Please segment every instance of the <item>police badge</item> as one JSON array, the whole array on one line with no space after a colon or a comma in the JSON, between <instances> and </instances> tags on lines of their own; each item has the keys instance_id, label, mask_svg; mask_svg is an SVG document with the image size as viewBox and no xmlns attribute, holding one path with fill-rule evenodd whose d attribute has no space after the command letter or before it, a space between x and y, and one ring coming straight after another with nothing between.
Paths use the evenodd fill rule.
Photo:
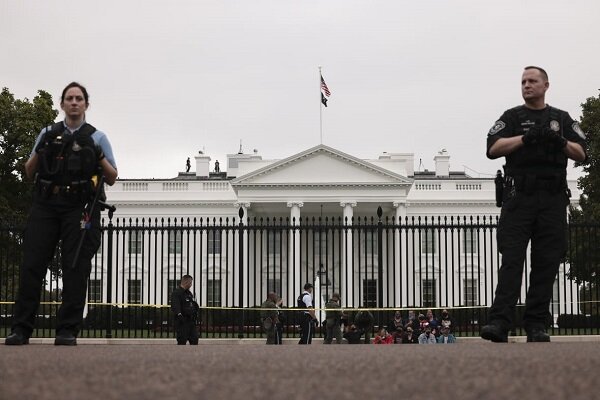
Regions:
<instances>
[{"instance_id":1,"label":"police badge","mask_svg":"<svg viewBox=\"0 0 600 400\"><path fill-rule=\"evenodd\" d=\"M577 122L573 122L572 127L573 131L579 135L581 139L585 140L586 139L586 135L585 134Z\"/></svg>"},{"instance_id":2,"label":"police badge","mask_svg":"<svg viewBox=\"0 0 600 400\"><path fill-rule=\"evenodd\" d=\"M505 128L506 124L503 121L499 120L497 121L496 121L492 128L490 130L488 134L488 136L491 136L496 134Z\"/></svg>"},{"instance_id":3,"label":"police badge","mask_svg":"<svg viewBox=\"0 0 600 400\"><path fill-rule=\"evenodd\" d=\"M559 132L560 130L560 125L558 121L554 120L553 120L551 121L550 122L550 129L555 132Z\"/></svg>"}]
</instances>

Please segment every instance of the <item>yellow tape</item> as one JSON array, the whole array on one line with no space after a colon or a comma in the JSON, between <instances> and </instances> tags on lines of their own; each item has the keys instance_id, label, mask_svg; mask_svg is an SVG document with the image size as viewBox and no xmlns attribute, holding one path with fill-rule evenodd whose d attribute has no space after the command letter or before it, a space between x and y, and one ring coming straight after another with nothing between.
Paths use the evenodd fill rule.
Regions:
<instances>
[{"instance_id":1,"label":"yellow tape","mask_svg":"<svg viewBox=\"0 0 600 400\"><path fill-rule=\"evenodd\" d=\"M357 311L361 310L372 311L421 311L425 309L440 310L444 309L449 310L454 310L479 309L489 307L487 306L466 306L444 307L404 307L370 308L336 308L328 309L324 307L320 308L273 308L251 307L245 307L241 308L238 306L234 307L218 306L200 306L199 309L216 310L246 310L279 311L307 311L311 310L320 311L325 311L329 310L338 311ZM119 303L88 302L87 306L114 306L122 308L131 307L170 308L170 305L156 304ZM571 302L565 304L589 304L600 303L600 300L591 301ZM40 302L41 305L61 305L61 302ZM11 305L16 304L13 302L0 301L0 304ZM516 306L519 307L525 307L524 303Z\"/></svg>"}]
</instances>

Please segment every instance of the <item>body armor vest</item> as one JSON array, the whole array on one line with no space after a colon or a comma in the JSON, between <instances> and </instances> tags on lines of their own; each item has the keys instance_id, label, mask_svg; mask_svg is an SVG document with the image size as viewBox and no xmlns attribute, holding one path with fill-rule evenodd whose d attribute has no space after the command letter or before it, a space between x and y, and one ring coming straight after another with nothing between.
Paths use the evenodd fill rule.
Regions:
<instances>
[{"instance_id":1,"label":"body armor vest","mask_svg":"<svg viewBox=\"0 0 600 400\"><path fill-rule=\"evenodd\" d=\"M36 181L39 193L77 193L80 200L86 200L93 191L92 177L98 173L99 165L96 154L94 141L91 135L97 130L91 125L86 123L73 133L69 132L61 121L47 128L40 141L41 145L38 151L39 160Z\"/></svg>"},{"instance_id":2,"label":"body armor vest","mask_svg":"<svg viewBox=\"0 0 600 400\"><path fill-rule=\"evenodd\" d=\"M78 186L89 186L92 177L97 173L99 165L97 160L94 141L91 136L96 130L92 125L86 123L78 130L71 134L64 127L63 123L59 122L48 128L41 139L43 145L39 151L39 163L37 181L60 187L70 186L74 188Z\"/></svg>"},{"instance_id":3,"label":"body armor vest","mask_svg":"<svg viewBox=\"0 0 600 400\"><path fill-rule=\"evenodd\" d=\"M564 171L567 165L567 158L562 150L558 150L550 143L540 143L528 148L525 147L514 153L514 157L510 157L510 162L507 158L507 173L514 175L520 174L526 172L541 175L553 174L557 172ZM536 121L536 125L541 125L541 129L558 133L563 136L563 120L561 112L554 107L548 106L549 109L543 121ZM520 129L516 134L523 134L527 131L521 128L521 124L530 118L524 106L519 106L512 109Z\"/></svg>"}]
</instances>

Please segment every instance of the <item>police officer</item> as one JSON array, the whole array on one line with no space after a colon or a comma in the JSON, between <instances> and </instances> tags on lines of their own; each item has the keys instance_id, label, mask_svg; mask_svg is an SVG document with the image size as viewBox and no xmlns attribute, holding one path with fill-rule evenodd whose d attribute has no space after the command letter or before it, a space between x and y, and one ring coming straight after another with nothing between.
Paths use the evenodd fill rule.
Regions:
<instances>
[{"instance_id":1,"label":"police officer","mask_svg":"<svg viewBox=\"0 0 600 400\"><path fill-rule=\"evenodd\" d=\"M189 290L193 282L193 278L189 275L184 275L181 280L179 287L172 292L171 299L171 309L175 318L175 326L177 345L185 345L189 341L190 345L198 345L199 338L196 324L197 314L199 310L199 306L194 299L193 293Z\"/></svg>"},{"instance_id":2,"label":"police officer","mask_svg":"<svg viewBox=\"0 0 600 400\"><path fill-rule=\"evenodd\" d=\"M525 104L506 111L489 131L487 141L487 156L491 159L506 157L502 208L498 227L497 240L502 259L494 301L489 313L489 323L481 329L482 338L496 342L507 342L508 331L512 328L516 303L520 293L524 263L528 244L531 240L531 264L530 285L527 291L524 319L528 342L549 342L551 337L545 331L553 285L561 260L566 255L566 210L570 196L566 183L566 166L569 158L580 162L586 160L585 136L578 124L566 112L545 104L545 94L549 86L548 75L541 67L529 66L524 69L521 82L522 95Z\"/></svg>"},{"instance_id":3,"label":"police officer","mask_svg":"<svg viewBox=\"0 0 600 400\"><path fill-rule=\"evenodd\" d=\"M277 309L278 295L273 292L269 292L266 299L261 306L261 318L263 329L267 336L267 340L266 344L279 344L280 341L278 337L279 331L278 327L279 321L279 313Z\"/></svg>"},{"instance_id":4,"label":"police officer","mask_svg":"<svg viewBox=\"0 0 600 400\"><path fill-rule=\"evenodd\" d=\"M299 308L306 309L302 311L300 324L301 330L301 336L299 344L311 344L314 332L314 328L318 323L314 309L312 296L313 286L310 282L304 285L304 292L298 297L297 302Z\"/></svg>"},{"instance_id":5,"label":"police officer","mask_svg":"<svg viewBox=\"0 0 600 400\"><path fill-rule=\"evenodd\" d=\"M335 338L337 344L342 344L342 332L340 327L342 314L340 303L340 295L337 293L333 293L330 300L325 304L326 310L326 336L323 344L332 344L333 339Z\"/></svg>"},{"instance_id":6,"label":"police officer","mask_svg":"<svg viewBox=\"0 0 600 400\"><path fill-rule=\"evenodd\" d=\"M39 305L41 289L48 265L53 257L57 243L61 241L63 293L61 306L58 310L55 345L76 345L76 339L81 325L86 298L87 281L91 268L91 260L100 245L100 208L95 200L103 196L103 187L99 184L102 180L112 186L117 177L116 164L108 137L86 122L85 113L90 104L87 89L78 83L72 81L62 92L60 105L65 114L64 120L43 129L38 136L30 157L24 166L27 178L34 178L34 192L32 205L23 240L24 257L20 275L19 292L16 301L11 334L4 340L7 345L27 345L33 330L35 316Z\"/></svg>"}]
</instances>

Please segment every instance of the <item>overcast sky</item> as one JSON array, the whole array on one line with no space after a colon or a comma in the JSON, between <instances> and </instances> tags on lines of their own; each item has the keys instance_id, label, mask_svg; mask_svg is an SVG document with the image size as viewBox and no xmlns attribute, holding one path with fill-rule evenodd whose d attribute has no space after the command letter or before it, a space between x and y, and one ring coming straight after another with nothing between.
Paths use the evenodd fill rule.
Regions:
<instances>
[{"instance_id":1,"label":"overcast sky","mask_svg":"<svg viewBox=\"0 0 600 400\"><path fill-rule=\"evenodd\" d=\"M451 170L492 175L503 163L485 158L485 141L489 128L505 109L521 104L520 79L524 65L540 65L548 71L551 80L546 102L569 112L573 118L580 119L582 102L598 93L600 85L600 2L594 0L544 1L520 0L485 1L477 0L360 1L346 0L264 0L122 1L0 0L0 86L7 87L19 98L33 98L39 88L51 92L57 108L61 89L73 79L87 86L91 98L86 120L107 133L114 149L121 178L172 178L185 169L185 160L203 150L226 169L225 154L238 152L241 139L244 153L256 149L266 159L285 158L319 144L319 65L331 92L328 107L323 109L323 143L359 158L375 159L383 152L415 153L415 168L421 158L425 169L434 169L433 156L444 147L450 155ZM581 173L570 169L571 178Z\"/></svg>"}]
</instances>

